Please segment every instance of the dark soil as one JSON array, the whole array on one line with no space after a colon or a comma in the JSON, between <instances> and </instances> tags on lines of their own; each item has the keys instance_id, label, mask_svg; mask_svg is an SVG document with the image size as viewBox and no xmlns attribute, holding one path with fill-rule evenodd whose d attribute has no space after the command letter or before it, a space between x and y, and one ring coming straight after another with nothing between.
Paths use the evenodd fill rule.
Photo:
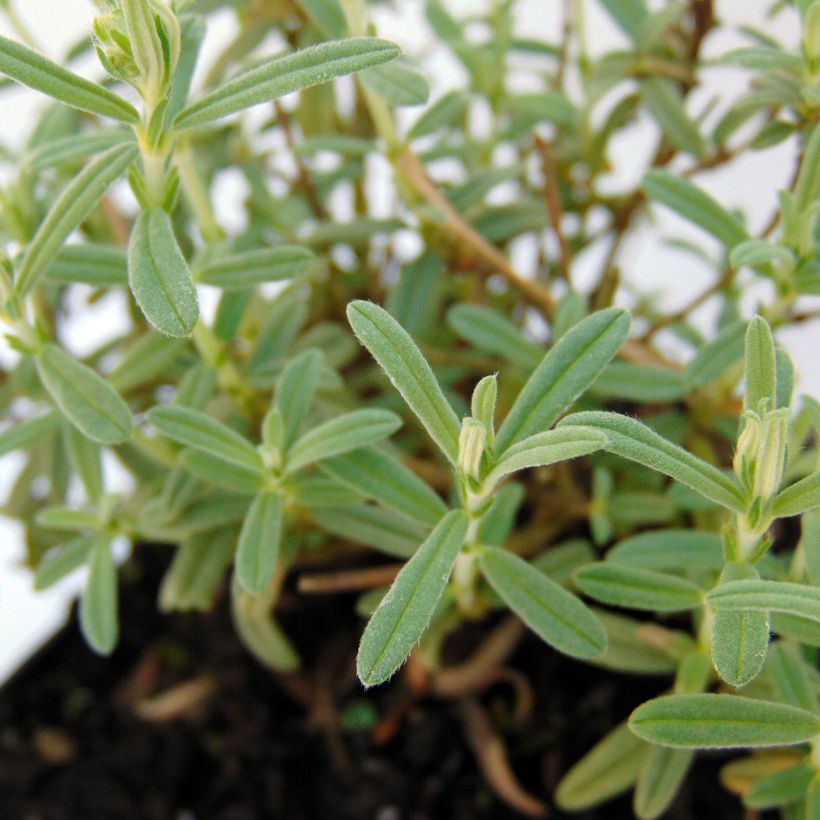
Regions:
<instances>
[{"instance_id":1,"label":"dark soil","mask_svg":"<svg viewBox=\"0 0 820 820\"><path fill-rule=\"evenodd\" d=\"M353 678L353 656L362 624L353 612L353 596L289 596L283 623L305 658L306 673L286 678L269 673L247 654L236 639L224 601L213 614L167 617L157 613L155 599L167 552L147 548L121 591L121 642L113 658L99 659L86 648L73 619L0 693L0 818L12 820L296 820L504 820L522 817L498 800L483 780L464 733L459 703L430 697L413 700L403 679L364 694ZM511 721L511 689L503 684L487 691L481 701L506 741L513 767L525 789L548 802L559 776L601 736L641 701L658 693L669 682L608 673L561 657L530 636L521 645L512 662L532 683L536 704L523 727ZM726 757L701 755L668 818L741 818L737 801L719 788L716 773ZM214 683L212 694L185 716L163 722L146 721L135 714L135 701L204 675ZM624 797L577 818L631 818L630 798ZM391 735L384 718L400 715ZM566 817L550 805L552 818Z\"/></svg>"}]
</instances>

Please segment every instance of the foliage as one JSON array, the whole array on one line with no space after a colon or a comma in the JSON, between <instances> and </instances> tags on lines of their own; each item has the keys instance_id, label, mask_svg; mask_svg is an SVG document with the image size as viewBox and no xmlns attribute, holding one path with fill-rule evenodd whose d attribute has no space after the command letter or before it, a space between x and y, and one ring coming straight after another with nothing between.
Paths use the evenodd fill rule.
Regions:
<instances>
[{"instance_id":1,"label":"foliage","mask_svg":"<svg viewBox=\"0 0 820 820\"><path fill-rule=\"evenodd\" d=\"M599 2L626 39L624 49L591 57L584 42L583 3L573 4L560 43L516 35L517 2L486 2L469 21L456 18L441 0L426 1L426 18L439 46L462 67L466 83L432 100L422 66L376 35L364 0L223 3L219 0L99 0L92 42L103 68L96 83L72 71L84 41L58 66L28 44L0 38L0 73L50 98L23 150L3 149L10 180L1 193L0 308L13 354L3 372L0 453L22 453L22 470L2 509L25 524L29 561L40 589L86 567L79 625L94 652L114 652L118 636L116 539L174 545L158 604L166 611L210 608L227 588L239 637L261 662L281 673L300 666L299 651L275 620L282 584L318 552L329 562L356 550L406 561L389 587L370 590L358 608L367 614L356 667L363 686L383 684L405 664L434 682L446 672L442 647L467 621L491 626L498 610L509 610L553 650L595 667L669 678L669 692L639 706L566 773L554 797L568 811L582 810L633 787L636 816L657 818L671 805L698 748L776 748L727 764L724 780L751 809L779 808L785 818L820 817L820 404L811 396L794 397L794 367L777 337L797 323L818 320L804 305L820 288L820 1L778 3L776 13L800 16L803 36L792 50L756 29L716 63L749 73L750 88L711 116L696 105L703 39L721 26L710 3ZM686 247L712 270L709 288L672 314L621 282L624 243L646 209L671 210L709 238ZM795 148L795 173L763 232L700 184L709 170L787 140ZM79 358L60 341L79 300L107 300L112 293L128 301L128 329ZM635 190L605 194L612 146L640 116L656 126L656 147ZM235 10L239 32L191 91L206 24L225 5ZM228 169L244 181L243 225L228 232L213 204L218 176ZM592 286L579 284L579 260L604 247L605 259ZM526 242L536 251L530 270L513 267L511 245ZM110 458L131 477L127 491L111 492ZM696 311L714 302L718 319L705 331ZM378 186L391 189L389 214L372 202ZM514 94L522 64L534 91ZM204 292L218 295L213 316L199 306ZM398 239L411 233L420 249L412 258ZM262 45L271 31L282 46L273 56ZM762 284L772 295L750 309Z\"/></svg>"}]
</instances>

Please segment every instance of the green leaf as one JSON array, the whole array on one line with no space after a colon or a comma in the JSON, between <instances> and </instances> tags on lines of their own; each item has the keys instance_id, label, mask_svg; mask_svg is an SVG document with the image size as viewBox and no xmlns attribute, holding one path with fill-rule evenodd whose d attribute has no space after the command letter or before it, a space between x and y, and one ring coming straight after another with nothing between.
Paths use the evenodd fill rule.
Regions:
<instances>
[{"instance_id":1,"label":"green leaf","mask_svg":"<svg viewBox=\"0 0 820 820\"><path fill-rule=\"evenodd\" d=\"M326 82L347 74L387 62L400 55L400 48L386 41L367 37L326 42L289 54L273 57L245 72L186 108L179 114L174 123L177 130L200 125L290 93Z\"/></svg>"},{"instance_id":2,"label":"green leaf","mask_svg":"<svg viewBox=\"0 0 820 820\"><path fill-rule=\"evenodd\" d=\"M364 88L376 94L382 98L390 105L395 107L424 105L427 101L430 93L430 86L423 74L410 65L400 60L391 63L374 67L362 72L359 78Z\"/></svg>"},{"instance_id":3,"label":"green leaf","mask_svg":"<svg viewBox=\"0 0 820 820\"><path fill-rule=\"evenodd\" d=\"M347 508L351 505L357 505L363 500L360 494L328 477L314 472L289 477L287 487L294 501L311 509L327 507L334 508Z\"/></svg>"},{"instance_id":4,"label":"green leaf","mask_svg":"<svg viewBox=\"0 0 820 820\"><path fill-rule=\"evenodd\" d=\"M284 425L281 445L283 452L287 451L296 439L312 401L321 376L324 359L320 352L314 349L304 352L288 361L276 382L274 407L279 413Z\"/></svg>"},{"instance_id":5,"label":"green leaf","mask_svg":"<svg viewBox=\"0 0 820 820\"><path fill-rule=\"evenodd\" d=\"M195 450L187 450L182 454L181 463L187 470L197 477L218 487L237 493L249 495L255 495L262 487L262 477L259 471L239 464L216 457L207 452Z\"/></svg>"},{"instance_id":6,"label":"green leaf","mask_svg":"<svg viewBox=\"0 0 820 820\"><path fill-rule=\"evenodd\" d=\"M312 514L317 523L326 531L350 541L368 546L388 555L400 558L408 558L416 552L420 543L429 535L429 527L408 520L389 510L366 504L353 504L329 509L313 509Z\"/></svg>"},{"instance_id":7,"label":"green leaf","mask_svg":"<svg viewBox=\"0 0 820 820\"><path fill-rule=\"evenodd\" d=\"M690 638L682 633L664 629L653 624L647 624L631 618L605 610L595 610L595 613L603 625L607 635L607 650L594 660L596 664L612 670L643 675L667 675L675 672L678 664L677 656L692 642Z\"/></svg>"},{"instance_id":8,"label":"green leaf","mask_svg":"<svg viewBox=\"0 0 820 820\"><path fill-rule=\"evenodd\" d=\"M374 304L363 301L354 301L348 305L347 313L352 329L360 341L370 352L435 442L453 465L457 463L459 437L461 426L455 413L445 397L429 365L410 336L386 311Z\"/></svg>"},{"instance_id":9,"label":"green leaf","mask_svg":"<svg viewBox=\"0 0 820 820\"><path fill-rule=\"evenodd\" d=\"M392 412L378 409L362 409L343 414L312 429L303 435L292 447L287 457L286 472L294 472L310 464L374 443L391 435L401 426L401 419Z\"/></svg>"},{"instance_id":10,"label":"green leaf","mask_svg":"<svg viewBox=\"0 0 820 820\"><path fill-rule=\"evenodd\" d=\"M690 388L703 386L714 381L743 357L745 327L743 322L734 322L722 329L712 341L700 347L683 371L683 380Z\"/></svg>"},{"instance_id":11,"label":"green leaf","mask_svg":"<svg viewBox=\"0 0 820 820\"><path fill-rule=\"evenodd\" d=\"M598 656L606 649L606 634L598 619L578 598L513 553L493 547L486 547L479 553L481 570L490 584L506 603L539 637L559 651L572 657L588 659Z\"/></svg>"},{"instance_id":12,"label":"green leaf","mask_svg":"<svg viewBox=\"0 0 820 820\"><path fill-rule=\"evenodd\" d=\"M768 323L760 316L756 316L749 322L745 337L745 360L746 390L744 402L745 408L757 411L761 400L768 399L768 409L774 409L776 405L776 391L777 381L774 339Z\"/></svg>"},{"instance_id":13,"label":"green leaf","mask_svg":"<svg viewBox=\"0 0 820 820\"><path fill-rule=\"evenodd\" d=\"M381 450L373 448L361 448L354 451L322 462L321 469L337 481L405 517L431 526L438 522L447 511L445 503L429 486L399 461Z\"/></svg>"},{"instance_id":14,"label":"green leaf","mask_svg":"<svg viewBox=\"0 0 820 820\"><path fill-rule=\"evenodd\" d=\"M489 508L482 518L479 530L479 542L488 546L502 546L506 538L514 528L516 515L524 497L524 488L519 482L509 481L502 488L493 494L493 500Z\"/></svg>"},{"instance_id":15,"label":"green leaf","mask_svg":"<svg viewBox=\"0 0 820 820\"><path fill-rule=\"evenodd\" d=\"M694 755L694 750L684 749L673 749L653 745L648 751L636 783L634 799L634 808L636 816L642 820L654 820L662 815L671 804L690 768Z\"/></svg>"},{"instance_id":16,"label":"green leaf","mask_svg":"<svg viewBox=\"0 0 820 820\"><path fill-rule=\"evenodd\" d=\"M800 543L806 568L806 572L809 582L816 587L820 587L820 509L805 513L801 520L801 538Z\"/></svg>"},{"instance_id":17,"label":"green leaf","mask_svg":"<svg viewBox=\"0 0 820 820\"><path fill-rule=\"evenodd\" d=\"M97 512L87 509L77 509L72 507L58 506L48 506L38 511L35 520L38 525L45 528L60 530L68 530L85 531L97 529L99 521Z\"/></svg>"},{"instance_id":18,"label":"green leaf","mask_svg":"<svg viewBox=\"0 0 820 820\"><path fill-rule=\"evenodd\" d=\"M74 471L80 479L87 499L92 505L97 505L103 494L103 477L100 446L81 433L72 425L66 425L64 431L66 446Z\"/></svg>"},{"instance_id":19,"label":"green leaf","mask_svg":"<svg viewBox=\"0 0 820 820\"><path fill-rule=\"evenodd\" d=\"M590 426L603 432L609 441L604 448L609 452L636 462L670 476L718 504L736 512L744 512L745 503L741 489L734 479L716 468L668 441L638 420L613 413L592 411L572 414L561 421L561 425Z\"/></svg>"},{"instance_id":20,"label":"green leaf","mask_svg":"<svg viewBox=\"0 0 820 820\"><path fill-rule=\"evenodd\" d=\"M48 552L44 558L37 567L34 577L34 587L38 592L49 588L77 569L86 564L90 554L101 536L93 535L91 536L80 536Z\"/></svg>"},{"instance_id":21,"label":"green leaf","mask_svg":"<svg viewBox=\"0 0 820 820\"><path fill-rule=\"evenodd\" d=\"M388 680L404 662L426 629L447 583L454 563L466 536L468 524L467 515L461 511L451 511L438 524L401 571L369 621L362 637L357 658L357 674L367 688Z\"/></svg>"},{"instance_id":22,"label":"green leaf","mask_svg":"<svg viewBox=\"0 0 820 820\"><path fill-rule=\"evenodd\" d=\"M820 506L820 470L789 486L778 493L774 500L770 511L776 517L787 517L801 514Z\"/></svg>"},{"instance_id":23,"label":"green leaf","mask_svg":"<svg viewBox=\"0 0 820 820\"><path fill-rule=\"evenodd\" d=\"M246 591L252 594L258 594L265 588L272 578L278 562L282 529L282 500L280 494L273 492L262 492L255 497L246 516L240 533L236 557L236 577Z\"/></svg>"},{"instance_id":24,"label":"green leaf","mask_svg":"<svg viewBox=\"0 0 820 820\"><path fill-rule=\"evenodd\" d=\"M0 37L0 71L15 81L54 98L68 105L81 110L133 124L139 123L139 114L129 103L104 88L62 68L46 58L22 45L4 37Z\"/></svg>"},{"instance_id":25,"label":"green leaf","mask_svg":"<svg viewBox=\"0 0 820 820\"><path fill-rule=\"evenodd\" d=\"M447 323L458 336L468 341L477 349L487 353L500 356L506 360L529 370L537 366L543 357L543 351L538 345L526 338L522 331L505 316L492 309L481 306L468 304L457 304L447 312Z\"/></svg>"},{"instance_id":26,"label":"green leaf","mask_svg":"<svg viewBox=\"0 0 820 820\"><path fill-rule=\"evenodd\" d=\"M132 419L128 407L113 387L89 367L75 360L54 344L43 345L36 357L37 371L44 386L68 420L89 438L103 444L115 444L125 440L131 435Z\"/></svg>"},{"instance_id":27,"label":"green leaf","mask_svg":"<svg viewBox=\"0 0 820 820\"><path fill-rule=\"evenodd\" d=\"M128 250L128 267L130 287L147 320L164 334L174 337L185 337L191 334L199 316L198 299L188 266L177 244L168 214L160 208L151 208L140 213L132 230Z\"/></svg>"},{"instance_id":28,"label":"green leaf","mask_svg":"<svg viewBox=\"0 0 820 820\"><path fill-rule=\"evenodd\" d=\"M16 450L26 448L49 436L60 427L61 416L55 411L50 411L45 414L16 423L0 432L0 457Z\"/></svg>"},{"instance_id":29,"label":"green leaf","mask_svg":"<svg viewBox=\"0 0 820 820\"><path fill-rule=\"evenodd\" d=\"M180 57L176 68L170 81L170 89L168 95L168 107L165 115L166 121L171 122L182 109L188 100L193 76L206 32L206 25L203 17L196 15L187 15L180 18L181 35L180 40Z\"/></svg>"},{"instance_id":30,"label":"green leaf","mask_svg":"<svg viewBox=\"0 0 820 820\"><path fill-rule=\"evenodd\" d=\"M820 622L820 597L816 588L793 583L767 580L739 580L722 584L709 592L706 601L718 611L740 611L744 610L781 612Z\"/></svg>"},{"instance_id":31,"label":"green leaf","mask_svg":"<svg viewBox=\"0 0 820 820\"><path fill-rule=\"evenodd\" d=\"M760 810L775 808L797 802L805 795L815 773L814 769L805 762L800 762L795 765L762 778L753 783L743 797L743 804L751 809ZM806 820L814 820L808 814Z\"/></svg>"},{"instance_id":32,"label":"green leaf","mask_svg":"<svg viewBox=\"0 0 820 820\"><path fill-rule=\"evenodd\" d=\"M471 415L484 426L487 434L487 446L492 447L494 442L495 420L495 414L498 388L497 381L497 376L493 374L482 378L476 385L471 396Z\"/></svg>"},{"instance_id":33,"label":"green leaf","mask_svg":"<svg viewBox=\"0 0 820 820\"><path fill-rule=\"evenodd\" d=\"M645 762L649 747L632 732L626 723L622 723L601 740L564 775L555 792L556 803L563 810L573 812L585 810L606 801L631 788Z\"/></svg>"},{"instance_id":34,"label":"green leaf","mask_svg":"<svg viewBox=\"0 0 820 820\"><path fill-rule=\"evenodd\" d=\"M744 227L709 195L684 178L660 169L653 169L648 172L642 181L642 188L648 197L666 206L711 234L730 249L749 238Z\"/></svg>"},{"instance_id":35,"label":"green leaf","mask_svg":"<svg viewBox=\"0 0 820 820\"><path fill-rule=\"evenodd\" d=\"M711 657L716 670L722 679L736 687L743 687L757 677L766 661L770 632L768 611L723 611L715 612L711 642ZM749 564L728 563L721 574L720 585L738 580L759 578L758 572Z\"/></svg>"},{"instance_id":36,"label":"green leaf","mask_svg":"<svg viewBox=\"0 0 820 820\"><path fill-rule=\"evenodd\" d=\"M23 157L21 164L28 166L34 173L66 164L81 162L89 157L124 143L134 143L133 131L122 129L117 129L95 133L64 136L39 145Z\"/></svg>"},{"instance_id":37,"label":"green leaf","mask_svg":"<svg viewBox=\"0 0 820 820\"><path fill-rule=\"evenodd\" d=\"M771 614L772 630L777 634L796 640L809 646L820 648L820 623L810 619L782 613L774 612Z\"/></svg>"},{"instance_id":38,"label":"green leaf","mask_svg":"<svg viewBox=\"0 0 820 820\"><path fill-rule=\"evenodd\" d=\"M15 291L22 298L34 287L38 279L57 256L65 240L86 218L114 181L126 171L138 153L137 146L129 144L113 148L100 155L87 166L63 190L52 206L28 247L16 275L15 282Z\"/></svg>"},{"instance_id":39,"label":"green leaf","mask_svg":"<svg viewBox=\"0 0 820 820\"><path fill-rule=\"evenodd\" d=\"M795 204L799 211L808 211L820 197L820 129L815 125L806 146L795 188ZM817 14L814 18L816 27Z\"/></svg>"},{"instance_id":40,"label":"green leaf","mask_svg":"<svg viewBox=\"0 0 820 820\"><path fill-rule=\"evenodd\" d=\"M596 559L590 543L580 537L561 543L552 545L529 561L531 565L555 581L565 586L571 582L574 571Z\"/></svg>"},{"instance_id":41,"label":"green leaf","mask_svg":"<svg viewBox=\"0 0 820 820\"><path fill-rule=\"evenodd\" d=\"M451 91L441 97L420 115L408 133L408 139L412 141L431 134L443 128L456 124L466 113L470 100L469 94L463 91Z\"/></svg>"},{"instance_id":42,"label":"green leaf","mask_svg":"<svg viewBox=\"0 0 820 820\"><path fill-rule=\"evenodd\" d=\"M687 113L683 100L675 83L665 78L657 76L649 76L641 82L641 99L644 106L658 124L664 136L673 146L698 158L704 155L704 143L696 124Z\"/></svg>"},{"instance_id":43,"label":"green leaf","mask_svg":"<svg viewBox=\"0 0 820 820\"><path fill-rule=\"evenodd\" d=\"M778 700L814 713L818 712L818 699L815 682L815 670L807 664L797 646L783 641L777 641L772 646L768 654L765 670L775 696Z\"/></svg>"},{"instance_id":44,"label":"green leaf","mask_svg":"<svg viewBox=\"0 0 820 820\"><path fill-rule=\"evenodd\" d=\"M687 386L681 374L669 368L616 361L609 364L606 368L590 387L590 392L598 396L623 399L634 402L672 402L681 398L687 393Z\"/></svg>"},{"instance_id":45,"label":"green leaf","mask_svg":"<svg viewBox=\"0 0 820 820\"><path fill-rule=\"evenodd\" d=\"M582 592L598 601L627 608L663 612L681 611L701 606L704 592L693 583L684 579L651 570L623 566L607 563L596 563L578 570L574 576L575 583Z\"/></svg>"},{"instance_id":46,"label":"green leaf","mask_svg":"<svg viewBox=\"0 0 820 820\"><path fill-rule=\"evenodd\" d=\"M642 33L643 28L651 18L648 8L643 0L601 0L601 4L626 35L633 41L637 41Z\"/></svg>"},{"instance_id":47,"label":"green leaf","mask_svg":"<svg viewBox=\"0 0 820 820\"><path fill-rule=\"evenodd\" d=\"M683 694L666 696L651 700L637 708L629 719L630 728L639 737L652 743L675 748L726 748L783 746L797 744L811 740L820 732L820 717L795 707L733 695L715 694Z\"/></svg>"},{"instance_id":48,"label":"green leaf","mask_svg":"<svg viewBox=\"0 0 820 820\"><path fill-rule=\"evenodd\" d=\"M116 645L118 638L117 574L112 556L108 537L102 536L97 539L90 550L89 571L85 587L80 600L79 615L81 630L87 642L96 653L103 655L110 655Z\"/></svg>"},{"instance_id":49,"label":"green leaf","mask_svg":"<svg viewBox=\"0 0 820 820\"><path fill-rule=\"evenodd\" d=\"M315 25L327 36L340 39L348 36L348 28L344 12L338 0L297 0L298 4L304 11Z\"/></svg>"},{"instance_id":50,"label":"green leaf","mask_svg":"<svg viewBox=\"0 0 820 820\"><path fill-rule=\"evenodd\" d=\"M64 245L59 251L55 259L46 269L44 275L48 280L63 283L77 282L90 285L94 287L103 287L115 285L127 285L128 278L126 253L120 247L84 243L73 245Z\"/></svg>"},{"instance_id":51,"label":"green leaf","mask_svg":"<svg viewBox=\"0 0 820 820\"><path fill-rule=\"evenodd\" d=\"M547 431L530 436L509 447L504 453L485 480L488 486L493 486L505 476L516 471L536 467L541 467L589 454L605 447L607 440L604 434L586 427L563 426L559 429Z\"/></svg>"},{"instance_id":52,"label":"green leaf","mask_svg":"<svg viewBox=\"0 0 820 820\"><path fill-rule=\"evenodd\" d=\"M291 279L304 272L315 256L309 249L299 246L282 245L272 248L250 251L238 254L206 264L196 272L196 280L203 284L219 287L225 290L233 290L249 288L268 282L281 281Z\"/></svg>"},{"instance_id":53,"label":"green leaf","mask_svg":"<svg viewBox=\"0 0 820 820\"><path fill-rule=\"evenodd\" d=\"M534 371L518 396L498 432L496 439L497 452L501 454L511 445L533 434L548 429L594 381L604 369L628 335L630 324L629 313L619 308L609 308L588 316L560 338Z\"/></svg>"},{"instance_id":54,"label":"green leaf","mask_svg":"<svg viewBox=\"0 0 820 820\"><path fill-rule=\"evenodd\" d=\"M721 538L716 533L669 528L660 530L643 532L623 540L607 551L605 561L623 566L655 570L677 571L692 570L720 570L724 565L724 556Z\"/></svg>"},{"instance_id":55,"label":"green leaf","mask_svg":"<svg viewBox=\"0 0 820 820\"><path fill-rule=\"evenodd\" d=\"M233 429L201 412L179 405L164 405L152 408L147 414L148 420L159 432L177 442L197 450L210 454L251 471L262 473L264 466L261 457L253 445Z\"/></svg>"}]
</instances>

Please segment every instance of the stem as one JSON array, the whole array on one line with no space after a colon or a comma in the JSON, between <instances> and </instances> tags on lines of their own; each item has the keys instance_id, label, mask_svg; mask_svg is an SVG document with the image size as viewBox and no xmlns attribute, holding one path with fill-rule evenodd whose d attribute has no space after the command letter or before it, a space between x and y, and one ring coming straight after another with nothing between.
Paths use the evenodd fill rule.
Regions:
<instances>
[{"instance_id":1,"label":"stem","mask_svg":"<svg viewBox=\"0 0 820 820\"><path fill-rule=\"evenodd\" d=\"M199 226L202 238L209 242L218 242L225 238L224 232L216 219L209 196L201 177L195 165L193 156L188 142L182 142L177 149L174 159L180 182Z\"/></svg>"}]
</instances>

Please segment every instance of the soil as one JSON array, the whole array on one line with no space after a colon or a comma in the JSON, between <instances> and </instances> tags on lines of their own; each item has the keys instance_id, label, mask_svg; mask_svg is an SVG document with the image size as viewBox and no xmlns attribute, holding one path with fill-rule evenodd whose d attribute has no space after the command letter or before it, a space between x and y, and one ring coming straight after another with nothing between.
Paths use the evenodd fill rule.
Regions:
<instances>
[{"instance_id":1,"label":"soil","mask_svg":"<svg viewBox=\"0 0 820 820\"><path fill-rule=\"evenodd\" d=\"M249 656L236 638L224 599L213 613L169 616L156 612L156 591L167 560L167 549L146 547L129 567L121 591L121 641L112 658L97 658L86 648L74 619L0 691L0 817L12 820L350 820L513 820L523 817L499 800L484 780L465 735L462 703L430 697L412 698L403 678L364 693L354 679L353 659L362 624L353 611L353 596L298 596L290 591L282 622L303 655L306 671L294 676L274 675ZM513 721L511 686L499 683L479 698L494 727L504 737L513 769L526 790L547 802L550 818L568 818L548 802L560 775L600 737L645 699L659 693L668 682L609 673L561 657L528 635L510 662L530 680L535 700L523 726ZM677 820L743 817L737 801L719 788L716 772L726 756L700 755L669 817ZM628 795L594 811L573 815L581 820L633 818ZM139 706L145 697L184 685L151 712Z\"/></svg>"}]
</instances>

